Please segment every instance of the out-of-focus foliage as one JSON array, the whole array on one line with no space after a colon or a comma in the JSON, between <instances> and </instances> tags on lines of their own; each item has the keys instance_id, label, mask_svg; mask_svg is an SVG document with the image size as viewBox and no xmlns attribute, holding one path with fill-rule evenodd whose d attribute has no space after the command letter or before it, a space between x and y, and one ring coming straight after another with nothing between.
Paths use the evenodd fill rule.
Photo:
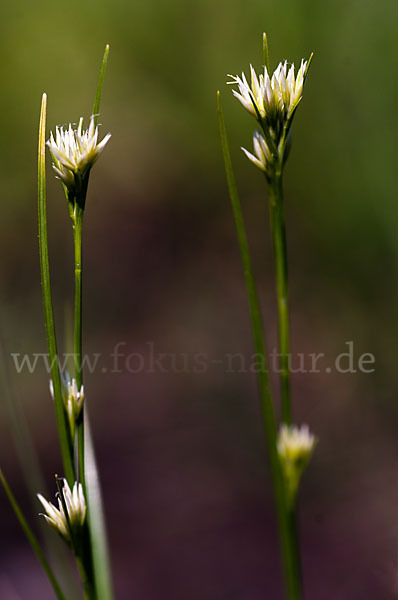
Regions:
<instances>
[{"instance_id":1,"label":"out-of-focus foliage","mask_svg":"<svg viewBox=\"0 0 398 600\"><path fill-rule=\"evenodd\" d=\"M48 92L48 128L89 116L105 43L111 46L101 108L102 134L111 131L112 137L93 172L88 195L85 226L85 350L110 353L115 343L126 339L128 351L145 351L147 340L155 340L159 351L210 353L252 350L242 276L226 189L216 117L216 89L221 90L230 143L262 297L271 348L275 340L272 268L264 181L239 149L250 146L254 123L226 87L227 74L262 65L261 35L268 32L272 66L284 59L297 63L312 51L315 55L293 129L293 144L285 179L294 352L324 352L330 357L346 350L345 341L354 340L356 353L373 352L377 366L375 374L294 375L294 401L300 420L310 421L320 440L304 488L311 495L305 514L314 527L307 537L307 568L316 554L310 585L315 597L323 594L327 580L333 597L352 598L364 591L380 597L379 581L395 581L395 575L383 570L397 555L389 525L397 520L396 459L396 426L398 414L393 395L396 358L393 335L397 213L395 160L398 45L396 41L397 3L392 0L216 0L95 0L59 2L19 0L2 4L0 23L0 178L1 182L0 259L0 324L8 353L45 352L39 278L36 205L36 162L38 122L41 93ZM199 565L204 598L226 598L233 573L242 574L242 598L262 597L264 534L256 547L256 530L264 512L260 488L263 484L262 433L256 430L256 399L249 375L210 370L199 378L184 374L168 378L148 374L92 375L87 378L103 476L108 483L104 497L113 516L109 523L114 555L121 574L117 585L145 599L164 597L163 590L151 595L146 587L145 569L152 560L163 565L173 598L194 597L195 565ZM71 233L63 193L47 162L50 252L59 338L63 338L64 305L72 298ZM13 373L13 386L24 407L49 478L58 467L52 410L44 368L31 375ZM234 510L258 516L241 527L247 537L247 565L227 557L224 576L218 561L222 544L241 549ZM10 470L15 466L5 413L0 407L0 450ZM366 577L348 577L349 561L335 559L346 541ZM187 549L206 547L206 538L213 551L215 588L210 565ZM179 597L171 558L188 562ZM170 518L170 537L182 552L161 552ZM346 574L350 583L345 597L337 584ZM332 513L326 530L320 515ZM384 505L375 490L383 488ZM224 529L222 513L229 506ZM133 564L133 584L127 582ZM275 556L271 539L268 556Z\"/></svg>"}]
</instances>

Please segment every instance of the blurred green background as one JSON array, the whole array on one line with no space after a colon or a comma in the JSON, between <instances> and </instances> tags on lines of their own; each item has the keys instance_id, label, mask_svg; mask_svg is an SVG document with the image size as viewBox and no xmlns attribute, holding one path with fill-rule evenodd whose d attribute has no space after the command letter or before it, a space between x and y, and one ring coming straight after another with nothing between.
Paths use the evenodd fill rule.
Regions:
<instances>
[{"instance_id":1,"label":"blurred green background","mask_svg":"<svg viewBox=\"0 0 398 600\"><path fill-rule=\"evenodd\" d=\"M269 349L276 345L275 307L265 185L260 174L245 158L239 146L250 147L254 122L233 98L225 76L261 64L261 34L268 32L272 66L285 58L297 64L313 50L315 56L294 125L293 145L285 175L290 278L293 353L325 353L327 365L353 341L355 358L366 352L376 356L375 373L295 373L293 387L296 421L308 423L321 439L302 492L303 565L308 599L391 598L395 589L398 519L396 368L396 266L397 262L396 145L397 2L361 0L257 0L201 1L164 0L60 3L19 1L1 5L0 36L2 92L0 96L2 215L0 223L0 323L13 396L23 409L51 491L53 475L60 467L47 375L42 365L33 372L17 374L11 354L46 352L40 292L36 207L36 162L38 119L42 91L48 94L48 128L89 117L105 42L111 46L100 117L103 135L110 130L113 136L91 177L85 221L85 350L101 354L101 369L85 377L104 489L118 598L193 600L281 598L281 591L273 510L253 373L226 373L220 357L230 352L253 353L243 280L223 170L214 93L221 89L230 142L261 294ZM0 598L51 598L51 593L1 493ZM64 313L72 298L72 239L63 193L48 164L48 200L50 251L59 338L63 340ZM121 352L147 354L150 341L158 352L181 355L207 354L209 366L205 373L111 372L114 345L126 341ZM0 404L0 463L34 524L39 507L30 504L13 444L6 408Z\"/></svg>"}]
</instances>

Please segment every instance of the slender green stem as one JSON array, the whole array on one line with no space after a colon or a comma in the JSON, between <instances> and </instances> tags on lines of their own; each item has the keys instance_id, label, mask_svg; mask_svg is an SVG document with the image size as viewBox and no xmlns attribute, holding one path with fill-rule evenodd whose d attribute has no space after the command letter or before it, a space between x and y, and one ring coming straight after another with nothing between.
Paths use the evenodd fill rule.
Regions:
<instances>
[{"instance_id":1,"label":"slender green stem","mask_svg":"<svg viewBox=\"0 0 398 600\"><path fill-rule=\"evenodd\" d=\"M74 349L75 371L76 384L79 390L82 384L82 236L83 212L76 206L76 219L73 230L74 236L74 262L75 284L74 324Z\"/></svg>"},{"instance_id":2,"label":"slender green stem","mask_svg":"<svg viewBox=\"0 0 398 600\"><path fill-rule=\"evenodd\" d=\"M41 564L53 588L58 600L66 600L66 599L52 570L44 554L38 541L26 520L6 480L2 471L0 469L0 481L5 491L10 503L19 522L33 550Z\"/></svg>"},{"instance_id":3,"label":"slender green stem","mask_svg":"<svg viewBox=\"0 0 398 600\"><path fill-rule=\"evenodd\" d=\"M233 172L219 92L217 96L220 131L226 172L229 191L243 267L248 298L254 344L259 360L266 362L264 338L261 313L251 262L250 255L240 202ZM280 472L276 448L276 424L269 383L268 372L265 365L258 372L259 388L262 403L267 442L268 442L273 476L277 479L276 474Z\"/></svg>"},{"instance_id":4,"label":"slender green stem","mask_svg":"<svg viewBox=\"0 0 398 600\"><path fill-rule=\"evenodd\" d=\"M77 425L78 463L79 478L84 490L87 507L87 526L85 539L81 549L77 554L78 567L83 581L86 599L112 600L112 592L110 568L102 507L102 501L98 481L93 484L93 478L97 478L97 471L93 454L89 431L85 440L85 430L88 425L86 410L83 406ZM82 239L83 217L89 179L89 171L82 179L76 178L77 187L74 196L68 197L68 205L74 208L70 213L73 222L74 242L75 281L74 322L74 340L75 374L76 383L79 391L83 382L82 359ZM106 45L101 66L93 109L94 122L97 126L103 84L109 53L109 45Z\"/></svg>"},{"instance_id":5,"label":"slender green stem","mask_svg":"<svg viewBox=\"0 0 398 600\"><path fill-rule=\"evenodd\" d=\"M84 209L81 207L85 205L86 187L81 197L75 200L75 215L73 231L74 237L75 294L74 311L74 344L75 378L79 392L83 383L82 358L82 236ZM76 561L82 580L84 588L84 596L85 600L95 600L96 596L93 568L93 548L91 544L91 538L87 529L84 542L82 548L76 549ZM85 409L83 404L82 410L77 423L77 441L78 465L79 479L83 487L84 493L88 507L88 514L90 511L90 504L88 500L86 481L85 456L85 417L84 413Z\"/></svg>"},{"instance_id":6,"label":"slender green stem","mask_svg":"<svg viewBox=\"0 0 398 600\"><path fill-rule=\"evenodd\" d=\"M290 344L289 325L288 302L288 280L287 253L285 223L283 200L282 181L281 175L277 173L271 181L269 188L270 192L270 215L274 254L277 298L280 359L281 390L282 406L282 421L288 425L291 424L290 372Z\"/></svg>"},{"instance_id":7,"label":"slender green stem","mask_svg":"<svg viewBox=\"0 0 398 600\"><path fill-rule=\"evenodd\" d=\"M75 372L76 384L79 392L83 383L82 360L82 236L84 209L85 192L84 196L75 200L75 209L73 229L74 239L75 294L74 307L74 350ZM93 576L93 556L89 533L86 531L85 540L81 547L75 547L75 553L77 566L83 583L85 600L95 600L96 596ZM84 423L84 405L77 424L77 451L79 479L83 487L85 497L88 505L85 471L85 446Z\"/></svg>"},{"instance_id":8,"label":"slender green stem","mask_svg":"<svg viewBox=\"0 0 398 600\"><path fill-rule=\"evenodd\" d=\"M291 570L290 593L289 598L300 600L304 597L301 560L300 543L298 524L297 504L295 503L293 507L288 508L287 513L287 519L289 534L289 542L291 547L290 554L292 558Z\"/></svg>"},{"instance_id":9,"label":"slender green stem","mask_svg":"<svg viewBox=\"0 0 398 600\"><path fill-rule=\"evenodd\" d=\"M82 239L83 217L83 210L77 201L75 204L75 216L73 232L74 234L74 262L75 284L74 319L74 346L75 378L79 392L83 382L82 363ZM78 451L78 461L79 479L85 489L84 441L84 433L83 416L84 406L77 425Z\"/></svg>"},{"instance_id":10,"label":"slender green stem","mask_svg":"<svg viewBox=\"0 0 398 600\"><path fill-rule=\"evenodd\" d=\"M218 91L217 99L220 133L226 174L237 234L247 290L255 350L259 359L264 360L264 368L257 371L258 380L267 448L270 461L271 471L278 521L287 596L291 600L298 600L302 599L301 590L301 579L299 553L294 514L288 508L284 484L277 449L277 430L269 383L268 371L266 367L265 342L260 307L253 274L249 249L240 201L235 181L230 154L220 96Z\"/></svg>"},{"instance_id":11,"label":"slender green stem","mask_svg":"<svg viewBox=\"0 0 398 600\"><path fill-rule=\"evenodd\" d=\"M39 130L38 173L38 211L39 233L40 267L41 271L42 289L45 323L47 336L49 356L51 367L51 376L53 384L55 409L65 476L71 486L75 480L75 474L73 460L73 450L71 441L68 431L63 401L54 321L52 301L48 251L47 228L46 193L45 160L45 134L46 112L46 94L43 94Z\"/></svg>"},{"instance_id":12,"label":"slender green stem","mask_svg":"<svg viewBox=\"0 0 398 600\"><path fill-rule=\"evenodd\" d=\"M86 567L84 558L76 556L76 562L79 572L83 584L84 594L84 600L96 600L96 595L95 590L93 586L92 578L89 576L88 571Z\"/></svg>"}]
</instances>

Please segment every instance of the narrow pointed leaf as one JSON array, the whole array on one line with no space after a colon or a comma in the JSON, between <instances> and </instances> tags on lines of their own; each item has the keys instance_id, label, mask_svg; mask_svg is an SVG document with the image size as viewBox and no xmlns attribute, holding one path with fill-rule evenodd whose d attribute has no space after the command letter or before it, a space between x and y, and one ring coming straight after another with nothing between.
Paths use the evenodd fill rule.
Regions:
<instances>
[{"instance_id":1,"label":"narrow pointed leaf","mask_svg":"<svg viewBox=\"0 0 398 600\"><path fill-rule=\"evenodd\" d=\"M43 93L40 117L38 153L38 213L39 235L40 264L44 313L50 363L51 367L51 376L53 383L55 409L63 463L65 475L70 485L74 485L75 477L72 449L67 427L63 402L57 348L52 301L48 250L47 227L46 192L45 155L45 140L47 95Z\"/></svg>"},{"instance_id":2,"label":"narrow pointed leaf","mask_svg":"<svg viewBox=\"0 0 398 600\"><path fill-rule=\"evenodd\" d=\"M41 564L52 586L58 600L66 600L66 599L54 574L46 558L36 537L27 522L11 490L1 469L0 470L0 481L3 487L11 505L18 520L33 550Z\"/></svg>"},{"instance_id":3,"label":"narrow pointed leaf","mask_svg":"<svg viewBox=\"0 0 398 600\"><path fill-rule=\"evenodd\" d=\"M313 59L314 54L312 51L308 59L306 67L304 74L304 82L307 77L309 69Z\"/></svg>"},{"instance_id":4,"label":"narrow pointed leaf","mask_svg":"<svg viewBox=\"0 0 398 600\"><path fill-rule=\"evenodd\" d=\"M234 175L230 154L221 102L219 91L217 97L219 124L226 175L236 228L246 283L255 349L258 356L264 360L264 367L257 371L259 390L262 407L265 434L271 469L278 520L286 582L289 598L299 598L297 590L296 551L295 540L290 521L290 516L287 510L284 485L277 449L276 437L277 438L275 417L269 385L268 372L266 361L264 336L259 302L255 284L241 206Z\"/></svg>"},{"instance_id":5,"label":"narrow pointed leaf","mask_svg":"<svg viewBox=\"0 0 398 600\"><path fill-rule=\"evenodd\" d=\"M7 420L13 439L27 488L33 498L38 490L45 491L44 479L40 467L38 459L24 415L20 405L13 393L8 366L6 362L6 353L3 341L0 333L0 376L1 386L0 388L1 400L4 404L7 414ZM44 531L49 531L47 526Z\"/></svg>"},{"instance_id":6,"label":"narrow pointed leaf","mask_svg":"<svg viewBox=\"0 0 398 600\"><path fill-rule=\"evenodd\" d=\"M256 353L265 358L265 347L261 313L257 292L252 269L250 254L241 206L232 165L221 102L220 93L217 91L217 103L220 133L226 175L228 187L235 223L247 290L254 342ZM264 413L264 418L267 430L267 437L270 441L272 448L271 453L276 455L276 430L275 419L269 386L268 373L266 369L259 369L258 376Z\"/></svg>"},{"instance_id":7,"label":"narrow pointed leaf","mask_svg":"<svg viewBox=\"0 0 398 600\"><path fill-rule=\"evenodd\" d=\"M271 76L270 72L269 53L267 35L264 31L263 36L263 57L264 65L266 66L267 70L269 76Z\"/></svg>"},{"instance_id":8,"label":"narrow pointed leaf","mask_svg":"<svg viewBox=\"0 0 398 600\"><path fill-rule=\"evenodd\" d=\"M101 98L102 92L103 83L108 59L109 51L109 44L106 44L105 50L102 61L100 71L96 94L93 108L94 122L97 126Z\"/></svg>"},{"instance_id":9,"label":"narrow pointed leaf","mask_svg":"<svg viewBox=\"0 0 398 600\"><path fill-rule=\"evenodd\" d=\"M110 561L101 490L89 420L87 405L84 409L83 423L79 425L79 447L84 448L85 491L87 506L87 514L91 544L94 577L97 600L112 600L113 596ZM106 45L100 71L93 111L95 121L97 125L103 84L109 53L109 45ZM80 442L84 438L84 445Z\"/></svg>"},{"instance_id":10,"label":"narrow pointed leaf","mask_svg":"<svg viewBox=\"0 0 398 600\"><path fill-rule=\"evenodd\" d=\"M91 542L95 584L98 600L112 600L113 596L110 562L102 498L99 479L87 409L86 407L85 412L85 452L86 474L86 487L89 528Z\"/></svg>"}]
</instances>

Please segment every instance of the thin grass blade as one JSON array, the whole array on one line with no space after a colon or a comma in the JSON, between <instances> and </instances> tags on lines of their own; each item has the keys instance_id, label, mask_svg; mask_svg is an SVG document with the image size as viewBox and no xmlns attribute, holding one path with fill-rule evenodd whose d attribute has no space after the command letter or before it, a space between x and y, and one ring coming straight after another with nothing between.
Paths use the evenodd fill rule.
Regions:
<instances>
[{"instance_id":1,"label":"thin grass blade","mask_svg":"<svg viewBox=\"0 0 398 600\"><path fill-rule=\"evenodd\" d=\"M52 586L58 600L66 600L66 598L62 591L60 586L46 558L36 537L27 522L13 494L1 469L0 470L0 481L3 487L11 505L18 520L33 550L41 564Z\"/></svg>"},{"instance_id":2,"label":"thin grass blade","mask_svg":"<svg viewBox=\"0 0 398 600\"><path fill-rule=\"evenodd\" d=\"M95 583L98 600L112 600L113 594L109 553L102 498L98 472L94 451L93 443L89 421L88 413L86 408L85 413L85 454L86 476L86 488L88 512L89 529L91 541L93 563Z\"/></svg>"},{"instance_id":3,"label":"thin grass blade","mask_svg":"<svg viewBox=\"0 0 398 600\"><path fill-rule=\"evenodd\" d=\"M264 65L266 66L269 77L271 77L270 69L269 56L269 52L267 35L264 31L263 36L263 57Z\"/></svg>"},{"instance_id":4,"label":"thin grass blade","mask_svg":"<svg viewBox=\"0 0 398 600\"><path fill-rule=\"evenodd\" d=\"M43 93L41 108L39 130L38 157L38 215L40 263L44 313L52 380L53 384L55 409L63 463L65 476L71 487L75 480L75 474L72 448L68 433L63 403L55 329L52 301L48 250L47 227L46 192L45 153L45 141L47 96Z\"/></svg>"},{"instance_id":5,"label":"thin grass blade","mask_svg":"<svg viewBox=\"0 0 398 600\"><path fill-rule=\"evenodd\" d=\"M6 354L3 341L0 334L0 363L1 399L4 404L6 411L9 425L27 488L33 498L40 489L44 494L46 490L43 476L40 467L39 462L24 415L18 402L13 393L8 366L6 362Z\"/></svg>"},{"instance_id":6,"label":"thin grass blade","mask_svg":"<svg viewBox=\"0 0 398 600\"><path fill-rule=\"evenodd\" d=\"M85 484L85 489L87 505L89 530L91 542L93 570L98 600L112 600L113 596L110 561L109 554L102 497L100 484L87 408L87 404L84 409L83 424L79 426L79 447L84 448ZM96 125L97 123L103 85L109 52L109 45L106 45L99 76L93 110ZM80 444L80 439L84 439L84 444Z\"/></svg>"},{"instance_id":7,"label":"thin grass blade","mask_svg":"<svg viewBox=\"0 0 398 600\"><path fill-rule=\"evenodd\" d=\"M106 68L108 60L109 50L109 44L107 44L104 53L101 65L99 77L95 99L93 108L94 122L96 126L98 124L98 120L100 104L102 92L103 83L105 75Z\"/></svg>"},{"instance_id":8,"label":"thin grass blade","mask_svg":"<svg viewBox=\"0 0 398 600\"><path fill-rule=\"evenodd\" d=\"M295 533L290 522L290 517L286 509L285 491L278 457L276 440L277 436L275 417L269 385L268 370L266 366L265 344L260 307L253 274L250 255L241 206L232 165L221 102L220 93L217 91L217 102L220 132L225 169L231 203L233 211L245 278L250 311L255 350L259 358L264 361L263 368L257 371L258 382L263 414L263 418L266 441L270 463L277 511L285 576L285 583L289 598L294 599L300 598L299 591L300 587L298 561L298 556Z\"/></svg>"},{"instance_id":9,"label":"thin grass blade","mask_svg":"<svg viewBox=\"0 0 398 600\"><path fill-rule=\"evenodd\" d=\"M256 351L260 356L265 358L265 347L261 313L256 287L253 274L247 237L237 188L231 160L224 119L220 97L220 93L217 91L217 102L220 132L225 169L230 199L232 206L241 256L247 290L254 339L254 343ZM266 413L269 432L271 439L275 440L275 420L271 398L268 379L268 374L266 369L262 369L258 372L261 393L264 404L264 409Z\"/></svg>"}]
</instances>

